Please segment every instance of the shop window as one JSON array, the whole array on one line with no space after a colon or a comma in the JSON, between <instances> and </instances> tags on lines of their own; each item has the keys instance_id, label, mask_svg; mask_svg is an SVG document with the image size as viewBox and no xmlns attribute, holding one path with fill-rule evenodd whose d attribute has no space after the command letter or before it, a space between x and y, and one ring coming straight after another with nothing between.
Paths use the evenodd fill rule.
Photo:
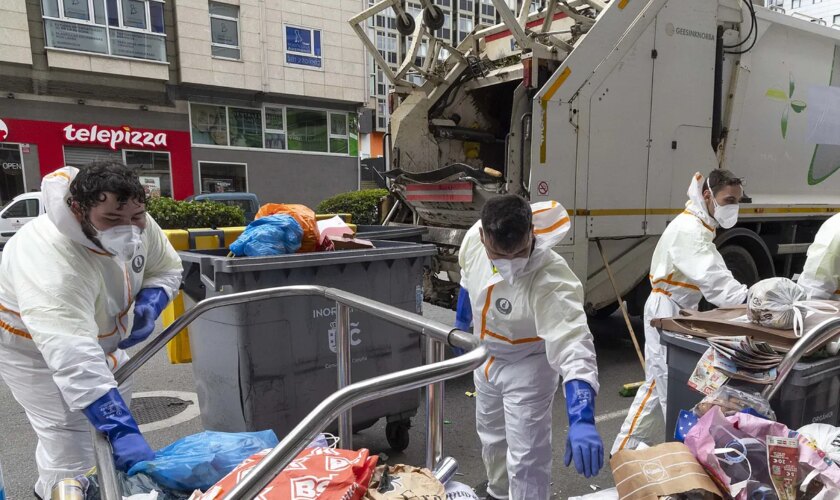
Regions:
<instances>
[{"instance_id":1,"label":"shop window","mask_svg":"<svg viewBox=\"0 0 840 500\"><path fill-rule=\"evenodd\" d=\"M4 204L25 191L23 163L19 145L15 144L4 144L0 143L0 167L2 167L2 171L0 171L0 205Z\"/></svg>"},{"instance_id":2,"label":"shop window","mask_svg":"<svg viewBox=\"0 0 840 500\"><path fill-rule=\"evenodd\" d=\"M275 108L265 107L265 147L269 149L286 149L286 141L284 111L282 108Z\"/></svg>"},{"instance_id":3,"label":"shop window","mask_svg":"<svg viewBox=\"0 0 840 500\"><path fill-rule=\"evenodd\" d=\"M164 15L164 4L162 0L42 0L47 46L54 48L165 62L166 58L166 45Z\"/></svg>"},{"instance_id":4,"label":"shop window","mask_svg":"<svg viewBox=\"0 0 840 500\"><path fill-rule=\"evenodd\" d=\"M342 113L330 113L330 152L347 154L349 152L348 137L347 115Z\"/></svg>"},{"instance_id":5,"label":"shop window","mask_svg":"<svg viewBox=\"0 0 840 500\"><path fill-rule=\"evenodd\" d=\"M288 127L288 149L295 151L329 152L328 148L327 111L304 109L300 109L288 107L286 112Z\"/></svg>"},{"instance_id":6,"label":"shop window","mask_svg":"<svg viewBox=\"0 0 840 500\"><path fill-rule=\"evenodd\" d=\"M209 4L211 35L211 51L213 56L240 60L241 54L239 35L239 6L210 1Z\"/></svg>"},{"instance_id":7,"label":"shop window","mask_svg":"<svg viewBox=\"0 0 840 500\"><path fill-rule=\"evenodd\" d=\"M201 185L201 193L207 193L240 192L247 192L247 165L239 163L205 162L199 161L199 174Z\"/></svg>"},{"instance_id":8,"label":"shop window","mask_svg":"<svg viewBox=\"0 0 840 500\"><path fill-rule=\"evenodd\" d=\"M190 104L190 114L192 138L193 144L219 145L225 146L228 145L227 123L227 111L226 107L201 104Z\"/></svg>"},{"instance_id":9,"label":"shop window","mask_svg":"<svg viewBox=\"0 0 840 500\"><path fill-rule=\"evenodd\" d=\"M125 164L136 172L148 195L154 197L159 196L172 197L172 178L171 174L169 153L165 152L124 150Z\"/></svg>"},{"instance_id":10,"label":"shop window","mask_svg":"<svg viewBox=\"0 0 840 500\"><path fill-rule=\"evenodd\" d=\"M263 148L262 111L259 109L252 109L229 107L228 111L229 127L230 145L240 147L259 148Z\"/></svg>"}]
</instances>

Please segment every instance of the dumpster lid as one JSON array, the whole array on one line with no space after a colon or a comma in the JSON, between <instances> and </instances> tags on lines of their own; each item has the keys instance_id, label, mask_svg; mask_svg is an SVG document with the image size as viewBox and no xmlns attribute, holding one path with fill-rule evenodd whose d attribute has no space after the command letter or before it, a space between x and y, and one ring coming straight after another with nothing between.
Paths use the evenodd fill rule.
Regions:
<instances>
[{"instance_id":1,"label":"dumpster lid","mask_svg":"<svg viewBox=\"0 0 840 500\"><path fill-rule=\"evenodd\" d=\"M359 249L284 255L265 257L227 257L228 250L190 251L183 251L178 253L185 262L201 263L203 265L211 264L216 273L235 273L322 266L348 264L386 260L416 258L434 255L437 251L435 246L430 244L421 244L393 241L372 240L376 248L372 249Z\"/></svg>"}]
</instances>

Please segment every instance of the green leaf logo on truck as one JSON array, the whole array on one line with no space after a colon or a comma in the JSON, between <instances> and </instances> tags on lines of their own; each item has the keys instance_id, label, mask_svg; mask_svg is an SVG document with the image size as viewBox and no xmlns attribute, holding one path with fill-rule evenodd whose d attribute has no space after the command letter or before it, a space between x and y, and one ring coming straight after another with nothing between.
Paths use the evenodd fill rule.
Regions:
<instances>
[{"instance_id":1,"label":"green leaf logo on truck","mask_svg":"<svg viewBox=\"0 0 840 500\"><path fill-rule=\"evenodd\" d=\"M792 109L797 115L806 109L807 103L801 100L794 100L793 97L795 89L795 83L791 73L789 81L789 87L788 92L775 88L768 89L765 96L774 100L785 103L781 119L781 130L782 138L786 140L789 116L789 111Z\"/></svg>"}]
</instances>

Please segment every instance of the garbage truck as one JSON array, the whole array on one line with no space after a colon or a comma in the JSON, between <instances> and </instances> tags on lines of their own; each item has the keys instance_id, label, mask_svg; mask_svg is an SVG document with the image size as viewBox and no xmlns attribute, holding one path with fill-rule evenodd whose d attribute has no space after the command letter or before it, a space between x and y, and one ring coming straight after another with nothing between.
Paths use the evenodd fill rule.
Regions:
<instances>
[{"instance_id":1,"label":"garbage truck","mask_svg":"<svg viewBox=\"0 0 840 500\"><path fill-rule=\"evenodd\" d=\"M817 227L840 207L840 30L755 5L748 0L520 0L520 10L511 9L505 0L492 0L501 24L477 27L456 47L436 35L448 18L432 0L419 0L420 13L412 17L402 0L380 0L349 21L392 87L389 97L390 118L385 151L390 188L397 201L386 222L424 225L438 249L425 290L433 301L452 305L460 276L456 257L461 239L488 199L507 193L521 194L533 201L556 200L568 210L573 225L569 235L557 248L585 285L587 311L595 316L613 312L620 298L638 315L649 292L648 265L656 244L667 224L683 211L692 174L723 167L746 179L738 226L717 232L716 244L737 279L749 284L770 276L793 276L800 271ZM389 15L404 38L402 62L391 67L377 50L369 23L376 16Z\"/></svg>"}]
</instances>

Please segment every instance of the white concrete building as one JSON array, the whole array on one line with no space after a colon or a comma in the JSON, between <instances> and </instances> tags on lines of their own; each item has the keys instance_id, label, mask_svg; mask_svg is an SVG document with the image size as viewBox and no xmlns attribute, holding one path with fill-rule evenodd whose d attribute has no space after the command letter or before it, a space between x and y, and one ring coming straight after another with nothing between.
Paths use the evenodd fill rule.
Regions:
<instances>
[{"instance_id":1,"label":"white concrete building","mask_svg":"<svg viewBox=\"0 0 840 500\"><path fill-rule=\"evenodd\" d=\"M840 26L840 0L767 0L766 6L774 8L790 15L795 15L804 19L815 20L814 22L820 22L828 26L836 25Z\"/></svg>"}]
</instances>

